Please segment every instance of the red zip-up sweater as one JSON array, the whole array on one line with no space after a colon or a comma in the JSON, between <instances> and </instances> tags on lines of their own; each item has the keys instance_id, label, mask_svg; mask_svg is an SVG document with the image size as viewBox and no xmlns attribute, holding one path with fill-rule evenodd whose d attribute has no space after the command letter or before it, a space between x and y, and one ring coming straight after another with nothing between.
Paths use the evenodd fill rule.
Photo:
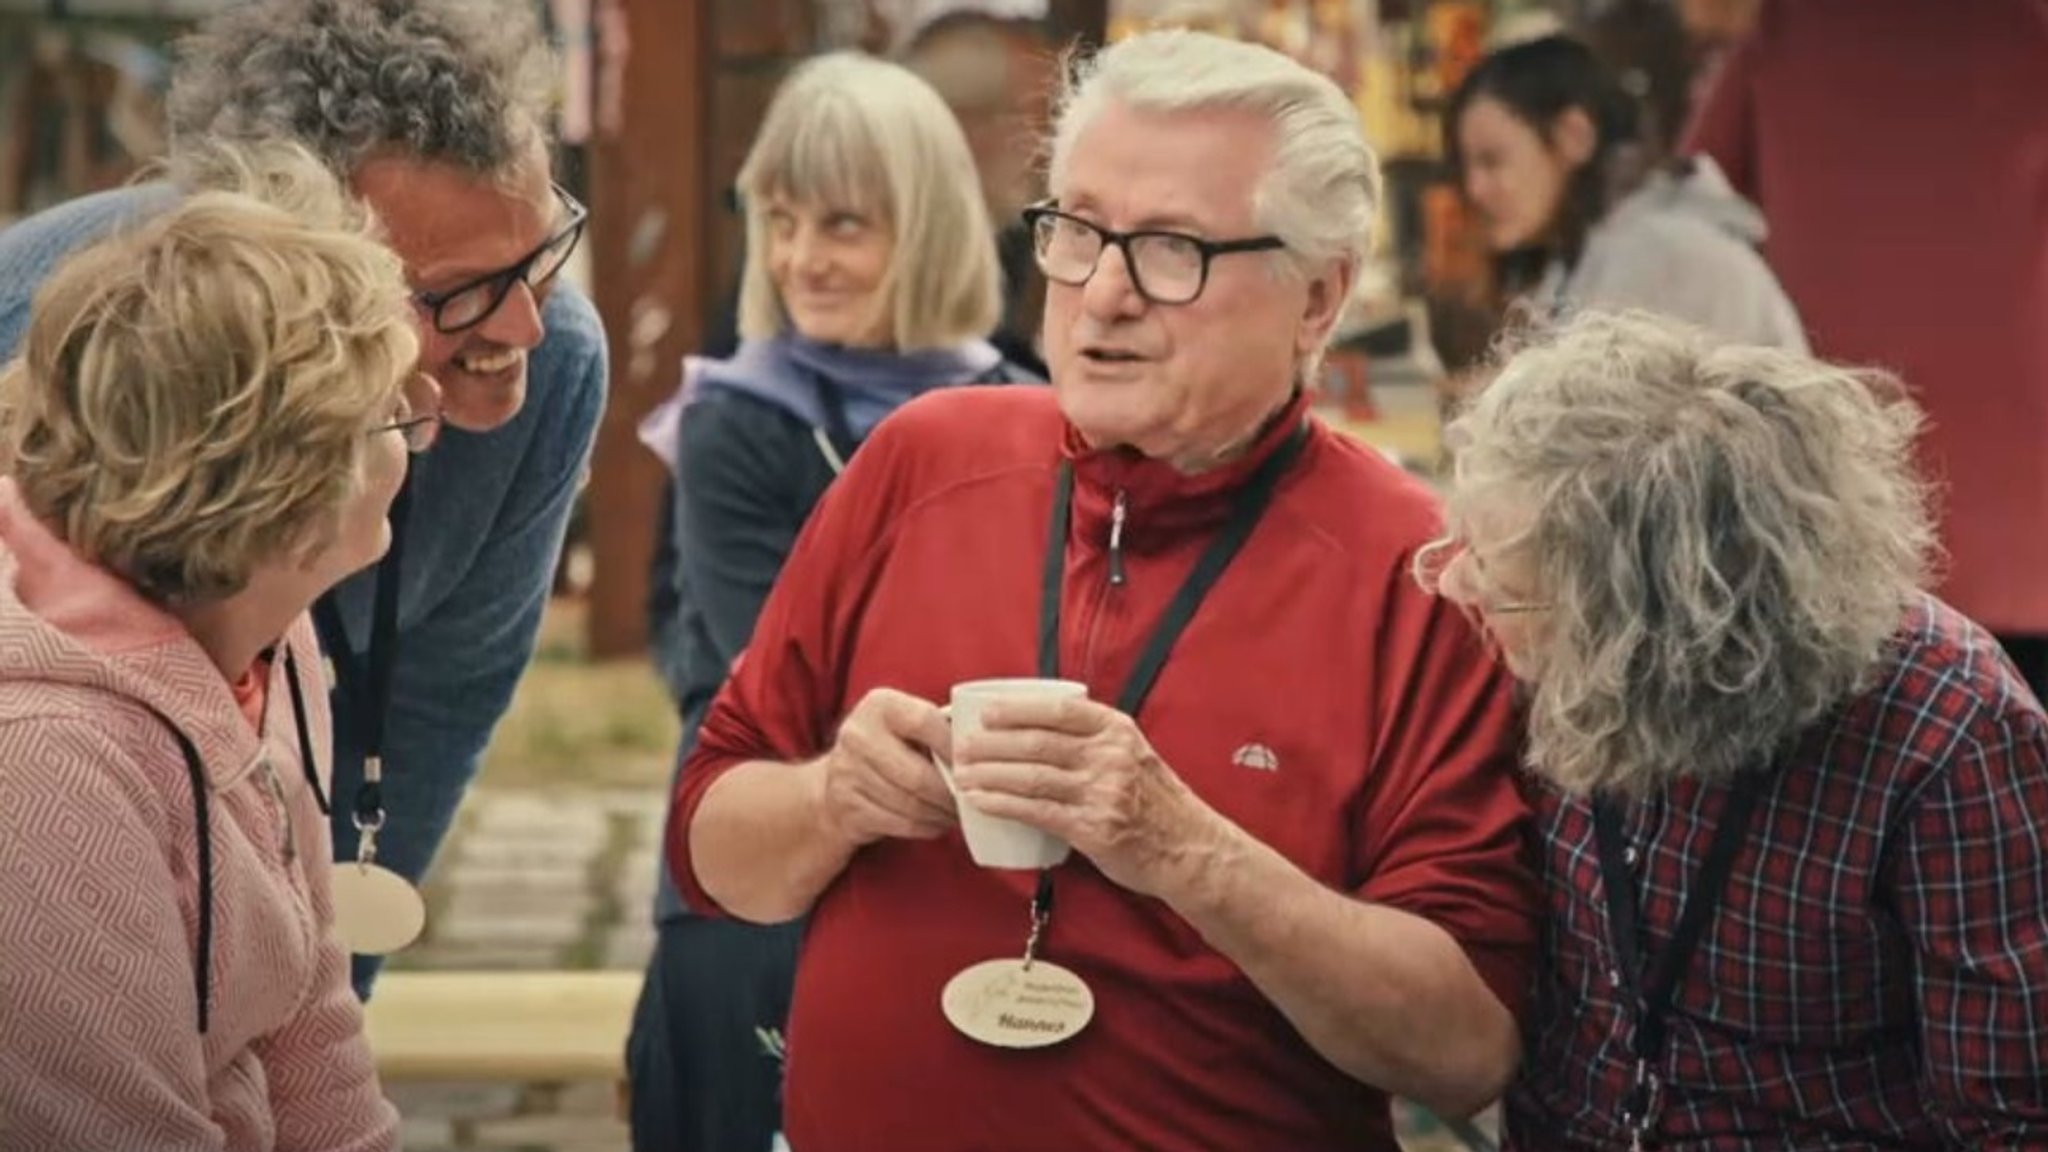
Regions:
<instances>
[{"instance_id":1,"label":"red zip-up sweater","mask_svg":"<svg viewBox=\"0 0 2048 1152\"><path fill-rule=\"evenodd\" d=\"M1536 903L1522 847L1527 811L1514 777L1515 728L1507 678L1455 610L1413 585L1407 563L1439 525L1434 498L1378 455L1316 424L1244 549L1192 619L1136 719L1159 754L1208 803L1327 885L1433 920L1460 941L1497 996L1519 1009L1533 946ZM786 1128L795 1152L1003 1149L1394 1149L1385 1097L1322 1060L1250 981L1165 904L1116 887L1078 855L1058 870L1057 911L1042 954L1076 971L1095 992L1096 1018L1072 1041L1027 1053L988 1048L953 1031L938 1008L945 981L972 962L1021 953L1034 876L975 867L957 833L933 841L886 841L865 847L815 904L800 962L788 1036ZM828 747L836 722L870 689L886 686L938 701L964 679L1035 674L1040 580L1060 459L1076 464L1073 516L1065 560L1060 671L1113 702L1169 600L1227 513L1231 494L1295 426L1285 419L1243 460L1191 478L1154 461L1082 449L1047 389L950 389L909 404L879 428L809 522L684 770L671 823L669 863L691 908L717 907L689 867L689 824L712 781L743 760L806 760ZM1120 493L1127 513L1118 556L1110 556L1110 519Z\"/></svg>"}]
</instances>

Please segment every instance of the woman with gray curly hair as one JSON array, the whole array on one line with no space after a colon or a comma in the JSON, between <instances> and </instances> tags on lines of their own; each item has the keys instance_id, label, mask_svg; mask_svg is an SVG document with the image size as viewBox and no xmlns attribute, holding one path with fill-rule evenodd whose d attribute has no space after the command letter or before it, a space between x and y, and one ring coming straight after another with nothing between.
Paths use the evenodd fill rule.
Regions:
<instances>
[{"instance_id":1,"label":"woman with gray curly hair","mask_svg":"<svg viewBox=\"0 0 2048 1152\"><path fill-rule=\"evenodd\" d=\"M1924 591L1931 545L1926 489L1910 459L1922 417L1894 382L1777 350L1719 345L1700 331L1644 314L1588 315L1517 350L1448 434L1456 454L1447 535L1418 557L1417 577L1482 621L1527 690L1528 764L1540 781L1541 858L1551 918L1523 1072L1506 1101L1508 1143L1517 1149L1898 1147L2020 1147L2048 1121L2048 831L2048 720L1989 634Z\"/></svg>"}]
</instances>

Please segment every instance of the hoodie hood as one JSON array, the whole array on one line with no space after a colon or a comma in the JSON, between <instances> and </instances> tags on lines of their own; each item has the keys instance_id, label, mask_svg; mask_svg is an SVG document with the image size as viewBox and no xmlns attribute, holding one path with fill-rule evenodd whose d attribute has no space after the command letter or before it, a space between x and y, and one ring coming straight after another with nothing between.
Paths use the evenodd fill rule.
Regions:
<instances>
[{"instance_id":1,"label":"hoodie hood","mask_svg":"<svg viewBox=\"0 0 2048 1152\"><path fill-rule=\"evenodd\" d=\"M86 690L127 700L156 716L145 722L153 727L170 720L198 750L211 790L230 787L253 769L265 745L240 711L228 682L183 624L114 575L81 557L29 512L13 479L0 478L0 688L21 683ZM285 641L301 669L320 668L311 627L303 618L289 630ZM285 661L275 660L271 669L272 705L285 694ZM0 704L0 716L13 710Z\"/></svg>"},{"instance_id":2,"label":"hoodie hood","mask_svg":"<svg viewBox=\"0 0 2048 1152\"><path fill-rule=\"evenodd\" d=\"M1690 158L1679 169L1663 168L1652 174L1643 185L1614 208L1617 219L1628 213L1688 217L1709 225L1752 247L1762 244L1768 232L1763 213L1734 189L1719 166L1708 156Z\"/></svg>"},{"instance_id":3,"label":"hoodie hood","mask_svg":"<svg viewBox=\"0 0 2048 1152\"><path fill-rule=\"evenodd\" d=\"M182 624L117 577L84 559L31 514L13 480L0 478L0 721L90 722L134 761L94 766L109 773L140 769L152 781L166 734L174 738L187 775L197 859L197 920L194 969L199 1032L208 1034L212 1017L217 869L248 869L245 839L239 865L216 862L215 821L236 824L246 819L227 792L248 793L269 746L287 729L296 730L300 747L282 753L297 756L319 812L326 812L312 758L332 740L323 693L309 693L288 679L300 669L321 667L310 619L303 613L280 643L284 658L271 661L262 736L245 718L225 677ZM286 814L282 836L296 844L299 834ZM322 827L312 840L323 857L329 851ZM281 809L288 804L274 774L270 779ZM279 699L288 696L290 719L281 718Z\"/></svg>"},{"instance_id":4,"label":"hoodie hood","mask_svg":"<svg viewBox=\"0 0 2048 1152\"><path fill-rule=\"evenodd\" d=\"M692 403L720 391L748 396L780 409L813 428L826 427L824 389L835 391L852 434L859 441L896 408L929 390L986 381L1003 365L1001 353L986 340L970 340L957 345L906 352L850 348L811 341L789 332L771 338L744 341L729 360L692 356L684 358L681 387L639 424L640 439L674 471L681 419Z\"/></svg>"},{"instance_id":5,"label":"hoodie hood","mask_svg":"<svg viewBox=\"0 0 2048 1152\"><path fill-rule=\"evenodd\" d=\"M1725 340L1807 351L1807 343L1797 313L1759 248L1766 230L1762 213L1735 192L1712 161L1700 160L1656 173L1595 226L1575 266L1554 259L1526 299L1536 316L1555 321L1587 309L1636 309L1657 313L1700 327Z\"/></svg>"}]
</instances>

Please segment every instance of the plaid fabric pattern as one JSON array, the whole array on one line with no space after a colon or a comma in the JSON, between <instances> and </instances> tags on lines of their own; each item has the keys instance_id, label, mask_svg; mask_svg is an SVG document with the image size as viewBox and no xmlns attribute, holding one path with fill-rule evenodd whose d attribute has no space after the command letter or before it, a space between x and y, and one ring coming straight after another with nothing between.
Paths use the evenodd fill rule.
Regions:
<instances>
[{"instance_id":1,"label":"plaid fabric pattern","mask_svg":"<svg viewBox=\"0 0 2048 1152\"><path fill-rule=\"evenodd\" d=\"M1663 1148L1725 1150L1921 1148L2048 1149L2048 720L1987 633L1931 597L1912 611L1873 687L1807 735L1765 796L1673 1008L1658 1138ZM1590 804L1547 790L1539 802L1543 875L1550 917L1523 1075L1507 1099L1508 1146L1524 1151L1628 1147L1620 1111L1632 1077L1631 1016L1621 1010ZM1670 936L1727 800L1727 789L1682 783L1631 809L1626 823L1647 954L1657 956Z\"/></svg>"}]
</instances>

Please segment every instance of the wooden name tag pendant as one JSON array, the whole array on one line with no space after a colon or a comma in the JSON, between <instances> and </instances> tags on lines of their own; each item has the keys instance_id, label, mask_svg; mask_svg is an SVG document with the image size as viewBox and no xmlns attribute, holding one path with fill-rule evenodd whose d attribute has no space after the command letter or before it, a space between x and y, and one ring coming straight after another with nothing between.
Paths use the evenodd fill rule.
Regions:
<instances>
[{"instance_id":1,"label":"wooden name tag pendant","mask_svg":"<svg viewBox=\"0 0 2048 1152\"><path fill-rule=\"evenodd\" d=\"M1092 992L1076 974L1060 966L1040 959L1027 965L1020 959L994 959L975 964L953 977L942 991L941 1007L949 1022L964 1035L992 1046L1020 1049L1045 1047L1063 1042L1081 1031L1092 1018L1094 1007Z\"/></svg>"},{"instance_id":2,"label":"wooden name tag pendant","mask_svg":"<svg viewBox=\"0 0 2048 1152\"><path fill-rule=\"evenodd\" d=\"M405 948L419 936L425 925L425 905L418 891L401 877L379 865L356 862L336 863L331 880L336 934L348 952L369 955L385 955Z\"/></svg>"}]
</instances>

